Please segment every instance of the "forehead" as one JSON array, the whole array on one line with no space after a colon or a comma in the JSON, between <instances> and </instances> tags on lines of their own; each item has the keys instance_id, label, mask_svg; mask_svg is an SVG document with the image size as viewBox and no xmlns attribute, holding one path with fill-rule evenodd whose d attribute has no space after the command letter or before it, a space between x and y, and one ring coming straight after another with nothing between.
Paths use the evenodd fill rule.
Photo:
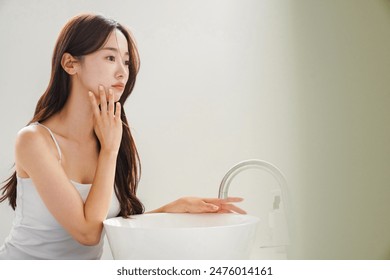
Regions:
<instances>
[{"instance_id":1,"label":"forehead","mask_svg":"<svg viewBox=\"0 0 390 280\"><path fill-rule=\"evenodd\" d=\"M111 48L120 49L118 50L122 53L127 53L128 51L128 45L127 40L123 33L117 29L114 29L110 34L106 42L103 46L102 48Z\"/></svg>"}]
</instances>

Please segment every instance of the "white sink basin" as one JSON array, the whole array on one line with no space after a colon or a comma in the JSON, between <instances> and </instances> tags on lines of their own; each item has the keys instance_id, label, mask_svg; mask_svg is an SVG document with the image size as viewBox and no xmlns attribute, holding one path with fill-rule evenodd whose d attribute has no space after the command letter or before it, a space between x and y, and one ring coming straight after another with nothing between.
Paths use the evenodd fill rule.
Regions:
<instances>
[{"instance_id":1,"label":"white sink basin","mask_svg":"<svg viewBox=\"0 0 390 280\"><path fill-rule=\"evenodd\" d=\"M259 222L259 218L247 215L231 214L182 214L156 213L154 214L133 215L126 219L120 217L108 219L104 221L104 226L114 260L115 259L209 259L249 259L250 254L256 234L257 223Z\"/></svg>"}]
</instances>

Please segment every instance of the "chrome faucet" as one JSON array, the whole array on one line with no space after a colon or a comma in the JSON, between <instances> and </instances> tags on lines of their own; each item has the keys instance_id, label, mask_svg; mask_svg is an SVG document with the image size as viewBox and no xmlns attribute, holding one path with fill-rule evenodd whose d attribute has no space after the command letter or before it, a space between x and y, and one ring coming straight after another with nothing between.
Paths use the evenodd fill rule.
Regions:
<instances>
[{"instance_id":1,"label":"chrome faucet","mask_svg":"<svg viewBox=\"0 0 390 280\"><path fill-rule=\"evenodd\" d=\"M256 168L262 169L269 172L276 179L279 184L281 190L282 196L288 196L287 191L287 184L284 176L280 170L275 166L268 162L262 160L256 159L251 159L240 162L232 167L226 174L223 178L219 190L219 198L227 198L230 185L235 176L243 171L247 169Z\"/></svg>"},{"instance_id":2,"label":"chrome faucet","mask_svg":"<svg viewBox=\"0 0 390 280\"><path fill-rule=\"evenodd\" d=\"M274 209L278 208L281 201L284 207L284 211L286 219L288 226L291 231L292 221L292 214L291 209L289 203L289 193L287 187L287 183L283 174L277 167L270 163L262 160L256 159L250 159L238 163L231 168L230 169L223 178L219 189L219 193L218 197L223 199L228 197L228 193L230 185L235 176L247 169L256 168L264 170L271 174L275 178L279 185L281 197L274 197L274 201L273 205Z\"/></svg>"}]
</instances>

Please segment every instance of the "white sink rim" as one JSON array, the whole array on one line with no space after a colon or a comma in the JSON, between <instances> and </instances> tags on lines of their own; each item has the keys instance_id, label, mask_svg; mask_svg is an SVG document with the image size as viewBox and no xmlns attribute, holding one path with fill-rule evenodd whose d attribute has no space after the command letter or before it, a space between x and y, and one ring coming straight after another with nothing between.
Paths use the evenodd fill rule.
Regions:
<instances>
[{"instance_id":1,"label":"white sink rim","mask_svg":"<svg viewBox=\"0 0 390 280\"><path fill-rule=\"evenodd\" d=\"M104 226L111 227L118 227L127 228L133 230L198 230L207 228L208 229L240 227L247 225L259 223L260 219L255 216L230 213L162 213L144 213L146 214L132 215L127 218L119 217L110 218L103 221ZM149 226L142 225L140 226L136 225L130 226L133 220L135 224L138 222L133 219L139 218L143 219L149 217L159 219L160 216L164 219L173 219L179 217L196 217L200 217L215 219L221 218L226 220L226 224L197 226L170 226L148 225ZM127 223L122 223L119 221L127 221Z\"/></svg>"}]
</instances>

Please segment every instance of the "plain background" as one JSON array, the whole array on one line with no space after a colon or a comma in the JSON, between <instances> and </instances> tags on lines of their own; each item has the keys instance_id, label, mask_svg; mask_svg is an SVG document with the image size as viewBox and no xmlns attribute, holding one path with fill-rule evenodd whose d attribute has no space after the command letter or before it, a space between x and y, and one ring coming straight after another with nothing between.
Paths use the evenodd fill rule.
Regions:
<instances>
[{"instance_id":1,"label":"plain background","mask_svg":"<svg viewBox=\"0 0 390 280\"><path fill-rule=\"evenodd\" d=\"M288 258L301 259L390 259L390 202L390 145L390 53L390 0L257 0L232 0L96 1L1 1L0 6L1 58L0 69L0 91L2 100L0 114L0 176L2 180L11 175L15 134L31 119L37 100L48 84L53 47L59 32L69 18L83 12L97 12L113 18L130 27L136 39L141 57L141 68L135 88L125 107L142 160L142 177L138 193L148 211L183 196L216 197L221 179L229 168L241 160L257 158L271 162L282 170L287 180L292 201L295 226ZM242 174L232 186L232 193L253 201L263 213L271 203L272 183L267 174L249 171ZM0 207L0 243L7 236L11 227L13 212L5 202ZM105 257L110 257L106 246Z\"/></svg>"}]
</instances>

